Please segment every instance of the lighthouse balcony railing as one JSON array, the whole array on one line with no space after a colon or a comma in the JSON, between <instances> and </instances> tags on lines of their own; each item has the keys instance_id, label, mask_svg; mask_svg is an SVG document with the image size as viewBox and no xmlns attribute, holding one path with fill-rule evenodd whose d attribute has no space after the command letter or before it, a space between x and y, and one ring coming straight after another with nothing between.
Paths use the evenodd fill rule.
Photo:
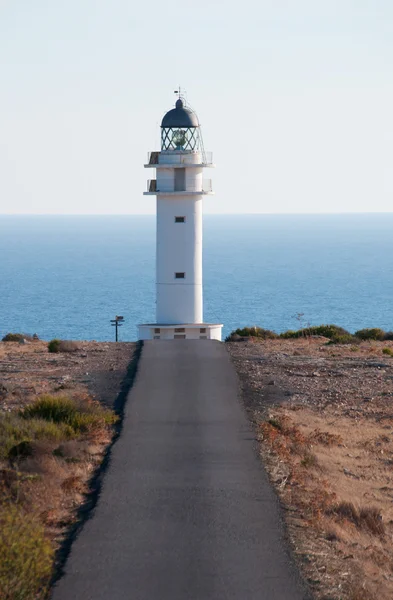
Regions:
<instances>
[{"instance_id":1,"label":"lighthouse balcony railing","mask_svg":"<svg viewBox=\"0 0 393 600\"><path fill-rule=\"evenodd\" d=\"M157 151L153 151L148 153L147 165L153 165L164 164L173 165L180 164L185 166L193 164L212 165L213 163L213 152L200 152L201 159L198 158L198 162L194 162L192 159L193 152L175 151L171 151L163 153L163 157L168 156L168 161L160 159L161 152Z\"/></svg>"},{"instance_id":2,"label":"lighthouse balcony railing","mask_svg":"<svg viewBox=\"0 0 393 600\"><path fill-rule=\"evenodd\" d=\"M211 193L213 190L212 183L212 179L206 179L202 180L202 184L201 189L190 189L186 190L174 189L170 190L166 189L160 190L157 186L157 179L152 179L147 181L147 193L153 193L172 194L174 193L179 194L184 193L188 194L189 193L193 194L204 193Z\"/></svg>"}]
</instances>

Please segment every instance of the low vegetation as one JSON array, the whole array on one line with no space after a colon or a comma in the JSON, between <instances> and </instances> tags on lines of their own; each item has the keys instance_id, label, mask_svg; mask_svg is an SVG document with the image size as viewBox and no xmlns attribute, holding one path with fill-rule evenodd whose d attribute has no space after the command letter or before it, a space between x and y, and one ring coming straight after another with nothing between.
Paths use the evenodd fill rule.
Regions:
<instances>
[{"instance_id":1,"label":"low vegetation","mask_svg":"<svg viewBox=\"0 0 393 600\"><path fill-rule=\"evenodd\" d=\"M68 526L70 517L70 509L80 502L90 470L91 460L89 452L100 452L100 443L107 444L111 437L110 428L117 418L113 411L104 408L87 397L71 398L64 396L44 395L20 411L0 414L0 600L42 600L46 597L52 572L56 542L49 534L50 529ZM67 503L70 508L65 513Z\"/></svg>"},{"instance_id":2,"label":"low vegetation","mask_svg":"<svg viewBox=\"0 0 393 600\"><path fill-rule=\"evenodd\" d=\"M272 331L258 327L254 326L255 327L246 327L241 329L237 329L230 334L226 341L232 341L228 338L252 337L263 339L278 339L279 335Z\"/></svg>"},{"instance_id":3,"label":"low vegetation","mask_svg":"<svg viewBox=\"0 0 393 600\"><path fill-rule=\"evenodd\" d=\"M382 338L381 330L374 328L360 333L349 345L330 345L331 337L303 336L251 341L256 343L228 344L228 350L238 371L245 407L255 427L262 457L282 504L294 553L316 600L391 600L393 596L393 521L391 468L393 456L393 423L391 407L393 395L393 343Z\"/></svg>"},{"instance_id":4,"label":"low vegetation","mask_svg":"<svg viewBox=\"0 0 393 600\"><path fill-rule=\"evenodd\" d=\"M358 508L351 502L343 501L331 507L327 513L334 516L341 521L346 520L352 523L360 530L364 530L372 534L379 536L383 536L385 533L385 527L382 520L381 511L375 507L366 507Z\"/></svg>"},{"instance_id":5,"label":"low vegetation","mask_svg":"<svg viewBox=\"0 0 393 600\"><path fill-rule=\"evenodd\" d=\"M77 401L67 397L59 397L46 395L39 398L32 404L17 413L0 414L0 459L13 458L27 456L31 451L31 444L38 441L58 441L74 439L80 435L95 429L111 425L116 422L117 418L113 411L103 408L98 404L86 399L81 399Z\"/></svg>"},{"instance_id":6,"label":"low vegetation","mask_svg":"<svg viewBox=\"0 0 393 600\"><path fill-rule=\"evenodd\" d=\"M360 339L363 340L369 340L382 341L386 339L386 332L379 328L367 328L356 331L355 336Z\"/></svg>"},{"instance_id":7,"label":"low vegetation","mask_svg":"<svg viewBox=\"0 0 393 600\"><path fill-rule=\"evenodd\" d=\"M376 341L393 340L393 331L386 332L379 328L365 328L357 331L353 334L341 327L333 324L326 324L328 325L310 326L295 330L288 330L279 334L273 331L255 326L249 327L239 328L231 332L225 341L228 342L239 341L245 338L257 338L265 340L310 338L318 336L328 338L330 343L335 344L355 344L361 341Z\"/></svg>"},{"instance_id":8,"label":"low vegetation","mask_svg":"<svg viewBox=\"0 0 393 600\"><path fill-rule=\"evenodd\" d=\"M292 511L298 511L302 516L302 526L309 529L311 539L316 535L311 532L317 532L317 536L333 544L341 544L344 549L345 544L352 541L357 548L365 547L363 560L365 565L369 559L366 551L371 547L374 553L379 552L378 556L370 555L377 561L386 559L388 544L386 527L383 520L380 507L340 499L338 495L340 485L337 481L329 481L328 475L329 461L327 447L337 454L337 448L343 446L343 440L337 435L316 429L308 433L285 414L278 414L259 424L260 440L263 444L270 473L285 504L290 505ZM349 579L342 598L376 600L377 596L368 589L363 576L359 579ZM362 596L354 595L357 583L362 591ZM318 582L312 578L308 580L313 584ZM344 557L354 558L351 553ZM322 458L323 462L319 461L318 455ZM323 573L327 567L322 566ZM344 473L344 479L349 476Z\"/></svg>"},{"instance_id":9,"label":"low vegetation","mask_svg":"<svg viewBox=\"0 0 393 600\"><path fill-rule=\"evenodd\" d=\"M2 339L3 342L23 342L24 340L31 341L35 341L39 339L37 335L35 334L32 336L28 334L18 333L7 333Z\"/></svg>"},{"instance_id":10,"label":"low vegetation","mask_svg":"<svg viewBox=\"0 0 393 600\"><path fill-rule=\"evenodd\" d=\"M60 397L45 395L19 413L25 419L40 419L61 426L69 427L74 434L84 433L95 428L113 424L118 419L111 410L105 409L99 404L87 399L83 399L76 401L67 397L60 396Z\"/></svg>"},{"instance_id":11,"label":"low vegetation","mask_svg":"<svg viewBox=\"0 0 393 600\"><path fill-rule=\"evenodd\" d=\"M28 600L43 597L48 586L52 570L54 552L51 542L45 534L44 527L37 517L28 512L21 506L10 501L3 500L0 506L0 597L4 600Z\"/></svg>"},{"instance_id":12,"label":"low vegetation","mask_svg":"<svg viewBox=\"0 0 393 600\"><path fill-rule=\"evenodd\" d=\"M55 338L51 340L48 344L48 352L53 353L57 353L64 352L62 353L70 352L74 352L78 351L78 345L75 341L61 340Z\"/></svg>"},{"instance_id":13,"label":"low vegetation","mask_svg":"<svg viewBox=\"0 0 393 600\"><path fill-rule=\"evenodd\" d=\"M28 454L31 443L39 441L58 441L71 439L76 437L76 433L74 429L68 425L63 423L57 423L38 418L26 418L21 415L11 413L0 416L0 459L3 460L17 457L18 455L25 456Z\"/></svg>"}]
</instances>

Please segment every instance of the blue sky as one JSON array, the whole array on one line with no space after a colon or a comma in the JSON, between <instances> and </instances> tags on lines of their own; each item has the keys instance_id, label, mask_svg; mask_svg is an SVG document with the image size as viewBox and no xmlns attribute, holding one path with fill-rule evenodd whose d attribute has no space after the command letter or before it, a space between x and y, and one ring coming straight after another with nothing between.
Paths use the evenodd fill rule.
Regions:
<instances>
[{"instance_id":1,"label":"blue sky","mask_svg":"<svg viewBox=\"0 0 393 600\"><path fill-rule=\"evenodd\" d=\"M213 178L216 197L206 199L205 212L221 213L246 212L350 212L391 211L393 194L392 148L393 144L393 2L386 0L246 0L242 2L201 0L197 3L176 0L140 2L85 0L51 1L0 0L0 213L151 213L155 211L154 198L142 196L146 180L153 173L142 168L148 151L158 149L160 120L175 100L173 91L180 82L202 123L206 150L213 151L217 169L205 175Z\"/></svg>"}]
</instances>

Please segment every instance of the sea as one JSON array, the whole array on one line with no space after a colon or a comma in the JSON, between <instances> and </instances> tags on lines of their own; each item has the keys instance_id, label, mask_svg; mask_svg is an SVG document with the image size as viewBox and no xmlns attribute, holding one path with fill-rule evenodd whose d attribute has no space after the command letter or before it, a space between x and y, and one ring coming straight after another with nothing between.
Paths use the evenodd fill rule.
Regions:
<instances>
[{"instance_id":1,"label":"sea","mask_svg":"<svg viewBox=\"0 0 393 600\"><path fill-rule=\"evenodd\" d=\"M302 326L335 323L353 332L363 327L378 327L393 331L393 214L296 215L205 215L203 237L204 321L224 323L223 336L240 327L259 326L280 332ZM35 333L42 339L63 339L109 341L115 339L111 320L117 315L124 316L124 324L119 331L120 340L131 341L137 339L137 324L155 321L155 216L14 216L0 216L0 337L9 332Z\"/></svg>"}]
</instances>

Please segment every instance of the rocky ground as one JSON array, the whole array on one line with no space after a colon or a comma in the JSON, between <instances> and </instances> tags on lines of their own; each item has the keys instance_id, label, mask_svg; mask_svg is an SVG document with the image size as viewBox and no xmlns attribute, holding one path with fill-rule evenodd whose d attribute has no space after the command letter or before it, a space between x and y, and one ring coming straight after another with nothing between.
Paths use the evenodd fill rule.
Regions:
<instances>
[{"instance_id":1,"label":"rocky ground","mask_svg":"<svg viewBox=\"0 0 393 600\"><path fill-rule=\"evenodd\" d=\"M240 341L226 344L239 375L245 406L256 428L261 455L283 505L290 537L295 555L318 600L391 600L393 596L393 410L393 357L393 342L364 342L352 345L331 345L325 337L293 340Z\"/></svg>"},{"instance_id":2,"label":"rocky ground","mask_svg":"<svg viewBox=\"0 0 393 600\"><path fill-rule=\"evenodd\" d=\"M33 522L18 548L19 581L15 581L11 564L9 571L0 571L0 596L6 600L22 597L26 600L46 598L46 587L34 589L28 579L27 562L30 558L29 544L37 544L35 526L43 527L52 550L56 551L55 562L58 571L65 559L71 538L76 532L86 512L80 509L93 506L99 486L97 475L102 467L104 458L118 426L109 425L96 426L70 439L56 439L55 430L53 438L24 442L23 431L14 433L18 448L23 447L23 453L5 452L3 439L19 426L15 420L20 412L43 396L66 398L80 406L103 406L120 414L136 365L139 346L134 343L67 342L66 352L48 353L48 343L40 341L24 342L0 342L0 429L4 434L0 446L0 523L9 523L12 504L23 517L23 522ZM9 553L6 546L18 543L18 534L13 524L4 538L0 527L0 563ZM38 571L43 568L38 557L34 566ZM106 410L109 421L117 418Z\"/></svg>"},{"instance_id":3,"label":"rocky ground","mask_svg":"<svg viewBox=\"0 0 393 600\"><path fill-rule=\"evenodd\" d=\"M23 407L40 395L56 393L60 394L86 392L99 401L111 408L115 407L115 403L135 349L136 343L72 342L71 351L49 354L46 341L33 341L21 344L16 342L0 342L0 410L11 411Z\"/></svg>"}]
</instances>

